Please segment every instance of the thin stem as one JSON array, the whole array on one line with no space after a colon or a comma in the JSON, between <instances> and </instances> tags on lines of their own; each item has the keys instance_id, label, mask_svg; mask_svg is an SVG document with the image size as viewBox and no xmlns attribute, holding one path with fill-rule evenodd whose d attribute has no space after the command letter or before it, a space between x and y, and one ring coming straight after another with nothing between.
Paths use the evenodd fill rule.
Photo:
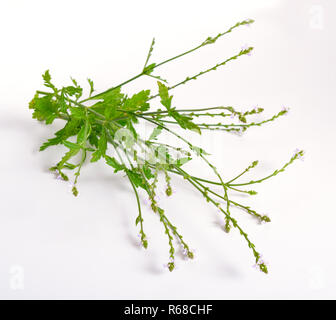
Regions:
<instances>
[{"instance_id":1,"label":"thin stem","mask_svg":"<svg viewBox=\"0 0 336 320\"><path fill-rule=\"evenodd\" d=\"M177 59L183 56L191 53L197 50L206 45L215 43L218 39L226 34L230 33L232 30L242 25L250 24L254 22L253 20L247 20L240 22L235 25L226 31L217 35L216 37L212 38L210 37L208 38L203 42L199 45L185 52L175 56L160 63L156 64L156 67L158 67L172 61Z\"/></svg>"},{"instance_id":2,"label":"thin stem","mask_svg":"<svg viewBox=\"0 0 336 320\"><path fill-rule=\"evenodd\" d=\"M231 221L234 227L238 229L241 235L244 237L248 244L249 248L251 248L256 259L256 263L258 262L260 258L260 254L255 250L255 245L249 240L248 236L237 223L237 221L233 218L224 210L220 207L219 207L217 202L213 200L210 196L208 196L206 192L205 192L193 181L187 176L185 176L185 179L191 183L195 188L201 192L208 202L210 202L214 205L225 215L227 219ZM180 167L175 166L175 170L181 171Z\"/></svg>"},{"instance_id":3,"label":"thin stem","mask_svg":"<svg viewBox=\"0 0 336 320\"><path fill-rule=\"evenodd\" d=\"M218 106L216 107L199 108L191 109L177 109L174 111L179 112L194 112L212 110L229 110L227 109L231 107ZM168 110L160 110L153 112L149 112L141 113L141 115L150 115L165 114L169 112Z\"/></svg>"},{"instance_id":4,"label":"thin stem","mask_svg":"<svg viewBox=\"0 0 336 320\"><path fill-rule=\"evenodd\" d=\"M109 141L113 146L117 154L119 159L123 164L125 167L125 171L128 178L131 184L135 194L138 208L138 217L136 218L136 222L139 221L140 223L140 229L141 241L145 249L148 247L148 243L146 239L146 236L144 232L143 224L143 220L142 216L141 207L139 196L136 188L130 176L127 168L126 167L125 163L122 158L118 150L118 146L114 142L108 130L106 130L107 134L109 138ZM131 161L130 164L132 166Z\"/></svg>"},{"instance_id":5,"label":"thin stem","mask_svg":"<svg viewBox=\"0 0 336 320\"><path fill-rule=\"evenodd\" d=\"M134 184L129 175L128 171L126 171L127 176L131 184L135 194L138 208L138 216L136 220L140 222L140 229L141 241L144 247L147 248L147 242L145 239L146 237L144 231L143 224L143 220L142 216L140 200L139 197L138 192Z\"/></svg>"},{"instance_id":6,"label":"thin stem","mask_svg":"<svg viewBox=\"0 0 336 320\"><path fill-rule=\"evenodd\" d=\"M84 99L80 101L79 102L79 103L83 103L88 101L91 100L99 99L99 95L100 96L107 93L112 91L125 85L135 80L143 75L144 75L143 71L135 76L121 83L120 84L106 90L102 92L88 98Z\"/></svg>"},{"instance_id":7,"label":"thin stem","mask_svg":"<svg viewBox=\"0 0 336 320\"><path fill-rule=\"evenodd\" d=\"M145 69L149 60L151 56L151 52L152 53L155 42L155 38L153 38L151 44L149 51L147 55L147 56L143 69Z\"/></svg>"},{"instance_id":8,"label":"thin stem","mask_svg":"<svg viewBox=\"0 0 336 320\"><path fill-rule=\"evenodd\" d=\"M238 23L233 26L226 31L217 35L217 36L213 38L209 37L203 42L199 45L189 50L175 56L171 58L165 60L159 63L154 65L152 69L153 70L167 63L177 59L181 57L191 53L197 50L206 45L211 44L216 42L216 40L224 35L229 33L236 28L240 26L250 24L254 22L253 20L245 20L243 21ZM98 94L86 99L79 101L82 103L99 97L100 95L105 94L120 87L129 83L130 82L135 80L145 74L146 73L142 72L137 75L125 81L118 85L104 91Z\"/></svg>"},{"instance_id":9,"label":"thin stem","mask_svg":"<svg viewBox=\"0 0 336 320\"><path fill-rule=\"evenodd\" d=\"M256 166L257 166L258 162L259 161L254 161L251 165L247 167L244 171L226 183L229 184L234 181L236 180L243 175L248 172L248 171Z\"/></svg>"}]
</instances>

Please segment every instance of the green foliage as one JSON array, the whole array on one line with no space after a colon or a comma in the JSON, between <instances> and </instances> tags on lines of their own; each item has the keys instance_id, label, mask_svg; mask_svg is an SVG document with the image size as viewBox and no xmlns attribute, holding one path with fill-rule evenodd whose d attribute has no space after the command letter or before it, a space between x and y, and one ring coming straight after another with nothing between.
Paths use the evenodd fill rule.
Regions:
<instances>
[{"instance_id":1,"label":"green foliage","mask_svg":"<svg viewBox=\"0 0 336 320\"><path fill-rule=\"evenodd\" d=\"M177 161L176 165L180 167L181 166L190 161L191 160L193 159L189 157L188 158L184 157L185 158L181 158L177 159Z\"/></svg>"},{"instance_id":2,"label":"green foliage","mask_svg":"<svg viewBox=\"0 0 336 320\"><path fill-rule=\"evenodd\" d=\"M56 119L57 115L57 104L53 99L52 95L45 95L44 97L40 98L39 98L37 94L29 104L29 108L34 110L32 117L40 121L45 121L46 124L50 124Z\"/></svg>"},{"instance_id":3,"label":"green foliage","mask_svg":"<svg viewBox=\"0 0 336 320\"><path fill-rule=\"evenodd\" d=\"M168 112L168 115L175 119L177 123L181 128L185 129L189 129L197 132L201 135L201 131L199 127L191 121L192 117L180 114L180 113L176 111L176 108L171 107L172 97L173 96L169 96L168 91L168 87L167 87L162 83L158 81L159 90L159 94L161 98L161 102L163 106L165 106Z\"/></svg>"},{"instance_id":4,"label":"green foliage","mask_svg":"<svg viewBox=\"0 0 336 320\"><path fill-rule=\"evenodd\" d=\"M103 130L101 134L100 138L98 142L97 149L92 155L91 162L95 162L99 160L100 158L105 156L106 155L107 145L107 140L105 130Z\"/></svg>"},{"instance_id":5,"label":"green foliage","mask_svg":"<svg viewBox=\"0 0 336 320\"><path fill-rule=\"evenodd\" d=\"M158 63L149 63L155 43L153 39L142 71L133 77L103 92L94 95L94 82L88 78L89 93L87 98L80 100L83 94L83 88L72 77L69 85L58 88L51 82L51 76L48 69L42 76L48 91L37 91L28 107L33 110L32 118L51 124L56 118L65 122L65 126L39 148L42 151L53 145L63 145L66 150L63 156L50 170L56 173L63 181L70 179L62 170L69 170L73 175L72 193L78 197L77 183L83 167L87 162L87 156L90 155L90 162L96 162L102 158L115 173L121 172L127 178L134 192L139 212L134 222L138 227L142 246L147 249L148 241L144 229L144 221L140 199L141 193L145 193L153 212L158 216L168 240L169 254L168 271L174 271L175 265L176 242L181 247L186 257L193 260L194 254L160 205L157 195L157 189L160 173L164 174L167 196L172 196L171 175L179 176L189 184L211 205L221 214L224 220L223 230L237 229L252 252L257 266L263 273L268 273L268 269L247 234L240 226L234 215L233 208L242 210L260 222L271 222L270 218L266 215L257 212L248 206L232 199L232 194L243 193L248 196L254 196L258 193L253 190L244 190L245 187L263 182L279 174L295 161L303 157L303 150L297 150L287 163L267 176L247 181L240 180L244 175L258 165L258 161L254 161L244 170L230 179L223 179L213 164L207 159L208 153L202 148L196 146L175 130L174 126L200 133L204 130L219 130L240 134L253 127L260 126L273 121L286 114L288 110L284 109L271 117L259 122L252 121L254 116L263 112L263 108L258 107L245 111L240 111L231 106L223 106L179 109L173 106L171 91L180 85L185 84L238 58L251 52L253 47L240 50L237 54L209 68L170 86L163 84L169 82L156 75L152 74L158 67L213 43L226 34L241 26L251 24L254 20L244 20L214 37L209 37L199 45L178 55ZM122 92L123 86L143 76L148 76L158 80L158 93L150 96L150 90L141 90L130 97ZM184 164L192 162L193 157L198 157L215 176L215 180L194 176L184 169ZM166 144L161 140L163 131L173 136L183 143L183 147ZM138 125L148 123L155 126L148 139L142 139ZM150 101L159 97L164 109L151 109ZM208 118L221 120L219 122L200 121ZM222 194L215 190L216 185L222 187Z\"/></svg>"},{"instance_id":6,"label":"green foliage","mask_svg":"<svg viewBox=\"0 0 336 320\"><path fill-rule=\"evenodd\" d=\"M94 88L94 84L92 80L88 78L87 80L89 84L90 88L89 98L90 96L91 98L92 93L95 91Z\"/></svg>"},{"instance_id":7,"label":"green foliage","mask_svg":"<svg viewBox=\"0 0 336 320\"><path fill-rule=\"evenodd\" d=\"M107 119L110 120L117 116L119 113L117 110L121 103L124 96L125 95L120 92L121 88L117 88L115 89L100 95L98 95L95 99L101 100L100 101L94 104L91 108L93 110L102 115Z\"/></svg>"},{"instance_id":8,"label":"green foliage","mask_svg":"<svg viewBox=\"0 0 336 320\"><path fill-rule=\"evenodd\" d=\"M156 65L155 63L154 63L150 65L145 67L143 71L144 74L149 75L152 73Z\"/></svg>"},{"instance_id":9,"label":"green foliage","mask_svg":"<svg viewBox=\"0 0 336 320\"><path fill-rule=\"evenodd\" d=\"M148 141L149 140L157 140L157 137L161 134L162 130L162 128L161 127L157 127L153 129L153 131L149 137Z\"/></svg>"},{"instance_id":10,"label":"green foliage","mask_svg":"<svg viewBox=\"0 0 336 320\"><path fill-rule=\"evenodd\" d=\"M51 82L51 76L49 70L46 70L44 74L43 73L42 77L44 81L44 85L49 88L50 88L55 92L56 92L56 88L55 87Z\"/></svg>"},{"instance_id":11,"label":"green foliage","mask_svg":"<svg viewBox=\"0 0 336 320\"><path fill-rule=\"evenodd\" d=\"M120 164L114 157L111 157L107 155L105 155L106 164L107 164L113 168L114 168L114 172L117 173L115 172L121 171L126 169L124 165Z\"/></svg>"},{"instance_id":12,"label":"green foliage","mask_svg":"<svg viewBox=\"0 0 336 320\"><path fill-rule=\"evenodd\" d=\"M139 111L146 111L148 110L150 106L148 102L147 103L150 94L150 90L143 90L136 94L135 94L130 98L125 99L124 103L123 104L122 109L126 111L130 111L134 112Z\"/></svg>"}]
</instances>

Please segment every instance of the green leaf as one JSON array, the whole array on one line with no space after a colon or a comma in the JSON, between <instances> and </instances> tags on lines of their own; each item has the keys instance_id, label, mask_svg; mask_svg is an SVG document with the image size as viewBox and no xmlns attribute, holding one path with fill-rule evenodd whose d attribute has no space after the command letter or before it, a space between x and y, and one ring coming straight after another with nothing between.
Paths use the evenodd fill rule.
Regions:
<instances>
[{"instance_id":1,"label":"green leaf","mask_svg":"<svg viewBox=\"0 0 336 320\"><path fill-rule=\"evenodd\" d=\"M200 134L201 134L201 129L196 124L191 121L192 119L192 117L187 116L179 114L176 110L175 112L172 108L169 112L169 113L183 129L188 129L196 132Z\"/></svg>"},{"instance_id":2,"label":"green leaf","mask_svg":"<svg viewBox=\"0 0 336 320\"><path fill-rule=\"evenodd\" d=\"M149 109L150 105L146 102L148 99L150 94L150 90L143 90L138 93L134 94L132 97L125 100L123 105L123 109L127 111L145 111Z\"/></svg>"},{"instance_id":3,"label":"green leaf","mask_svg":"<svg viewBox=\"0 0 336 320\"><path fill-rule=\"evenodd\" d=\"M105 130L103 130L102 134L98 142L98 148L92 155L91 162L95 162L99 160L102 156L105 156L107 148L107 142Z\"/></svg>"},{"instance_id":4,"label":"green leaf","mask_svg":"<svg viewBox=\"0 0 336 320\"><path fill-rule=\"evenodd\" d=\"M140 187L147 191L148 191L148 186L145 179L143 177L140 173L134 171L128 170L127 171L127 172L129 179L133 182L136 187Z\"/></svg>"},{"instance_id":5,"label":"green leaf","mask_svg":"<svg viewBox=\"0 0 336 320\"><path fill-rule=\"evenodd\" d=\"M77 165L75 165L67 162L67 163L64 164L64 167L71 170L75 169L75 168L79 166Z\"/></svg>"},{"instance_id":6,"label":"green leaf","mask_svg":"<svg viewBox=\"0 0 336 320\"><path fill-rule=\"evenodd\" d=\"M247 121L245 116L241 115L239 115L239 120L244 123L248 122Z\"/></svg>"},{"instance_id":7,"label":"green leaf","mask_svg":"<svg viewBox=\"0 0 336 320\"><path fill-rule=\"evenodd\" d=\"M65 146L71 150L75 150L79 151L81 149L81 145L71 142L67 140L65 140L64 142L63 140L63 145Z\"/></svg>"},{"instance_id":8,"label":"green leaf","mask_svg":"<svg viewBox=\"0 0 336 320\"><path fill-rule=\"evenodd\" d=\"M96 147L97 148L98 148L99 136L101 131L101 127L103 126L96 124L92 124L91 131L90 136L89 134L88 140L90 144L91 145Z\"/></svg>"},{"instance_id":9,"label":"green leaf","mask_svg":"<svg viewBox=\"0 0 336 320\"><path fill-rule=\"evenodd\" d=\"M49 147L52 146L56 145L61 144L64 139L61 137L57 137L49 139L48 138L47 142L43 143L40 148L40 149L38 150L43 151Z\"/></svg>"},{"instance_id":10,"label":"green leaf","mask_svg":"<svg viewBox=\"0 0 336 320\"><path fill-rule=\"evenodd\" d=\"M41 98L39 98L37 94L30 103L29 108L34 110L32 117L40 121L45 121L46 124L51 124L57 116L57 105L56 101L52 100L52 96L51 95L47 95Z\"/></svg>"},{"instance_id":11,"label":"green leaf","mask_svg":"<svg viewBox=\"0 0 336 320\"><path fill-rule=\"evenodd\" d=\"M71 117L75 119L85 119L86 117L86 113L84 108L80 107L69 107L71 113Z\"/></svg>"},{"instance_id":12,"label":"green leaf","mask_svg":"<svg viewBox=\"0 0 336 320\"><path fill-rule=\"evenodd\" d=\"M62 142L72 136L77 135L80 129L79 124L80 121L76 119L70 119L63 128L55 133L55 138L50 139L46 142L40 147L40 151L42 151L46 149L51 146L55 145L62 144Z\"/></svg>"},{"instance_id":13,"label":"green leaf","mask_svg":"<svg viewBox=\"0 0 336 320\"><path fill-rule=\"evenodd\" d=\"M94 84L92 80L88 78L87 80L90 86L90 91L89 96L90 98L92 94L95 90L94 89Z\"/></svg>"},{"instance_id":14,"label":"green leaf","mask_svg":"<svg viewBox=\"0 0 336 320\"><path fill-rule=\"evenodd\" d=\"M156 63L153 63L149 65L144 68L143 71L144 74L148 75L152 73L156 65Z\"/></svg>"},{"instance_id":15,"label":"green leaf","mask_svg":"<svg viewBox=\"0 0 336 320\"><path fill-rule=\"evenodd\" d=\"M137 226L139 222L140 224L141 220L142 222L143 220L139 214L136 219L135 223Z\"/></svg>"},{"instance_id":16,"label":"green leaf","mask_svg":"<svg viewBox=\"0 0 336 320\"><path fill-rule=\"evenodd\" d=\"M51 79L50 73L49 70L46 70L44 74L42 75L43 79L46 83L50 83Z\"/></svg>"},{"instance_id":17,"label":"green leaf","mask_svg":"<svg viewBox=\"0 0 336 320\"><path fill-rule=\"evenodd\" d=\"M75 86L78 87L79 87L78 83L77 82L74 78L70 77L70 78Z\"/></svg>"},{"instance_id":18,"label":"green leaf","mask_svg":"<svg viewBox=\"0 0 336 320\"><path fill-rule=\"evenodd\" d=\"M150 136L148 140L157 140L156 138L161 134L162 130L162 128L158 126L159 127L154 128L154 129Z\"/></svg>"},{"instance_id":19,"label":"green leaf","mask_svg":"<svg viewBox=\"0 0 336 320\"><path fill-rule=\"evenodd\" d=\"M205 151L205 150L199 147L194 146L190 146L190 149L193 151L199 156L202 154L205 155L210 155L206 152Z\"/></svg>"},{"instance_id":20,"label":"green leaf","mask_svg":"<svg viewBox=\"0 0 336 320\"><path fill-rule=\"evenodd\" d=\"M180 158L176 160L176 164L177 166L181 166L190 161L192 158L188 157L183 157L185 158Z\"/></svg>"},{"instance_id":21,"label":"green leaf","mask_svg":"<svg viewBox=\"0 0 336 320\"><path fill-rule=\"evenodd\" d=\"M57 165L58 170L62 169L69 160L78 153L81 147L81 146L78 145L70 142L68 141L64 141L63 144L70 149L62 158L60 162Z\"/></svg>"},{"instance_id":22,"label":"green leaf","mask_svg":"<svg viewBox=\"0 0 336 320\"><path fill-rule=\"evenodd\" d=\"M55 86L51 83L51 77L49 71L50 70L46 70L44 74L42 75L44 82L44 84L45 86L50 88L54 90L54 92L57 92L57 90Z\"/></svg>"},{"instance_id":23,"label":"green leaf","mask_svg":"<svg viewBox=\"0 0 336 320\"><path fill-rule=\"evenodd\" d=\"M86 119L85 123L82 127L77 136L77 144L82 145L84 145L87 140L89 135L90 135L91 127L89 123L88 119Z\"/></svg>"},{"instance_id":24,"label":"green leaf","mask_svg":"<svg viewBox=\"0 0 336 320\"><path fill-rule=\"evenodd\" d=\"M57 98L57 106L60 112L65 113L67 112L67 109L68 107L66 103L65 96L65 92L64 87L61 91L61 95Z\"/></svg>"},{"instance_id":25,"label":"green leaf","mask_svg":"<svg viewBox=\"0 0 336 320\"><path fill-rule=\"evenodd\" d=\"M98 150L96 150L96 151L92 153L92 156L90 162L97 162L102 156L100 151Z\"/></svg>"},{"instance_id":26,"label":"green leaf","mask_svg":"<svg viewBox=\"0 0 336 320\"><path fill-rule=\"evenodd\" d=\"M72 78L71 77L72 82L74 85L75 86L70 86L66 87L67 91L68 91L67 94L71 96L75 95L77 101L82 95L83 91L83 90L78 84L76 80Z\"/></svg>"},{"instance_id":27,"label":"green leaf","mask_svg":"<svg viewBox=\"0 0 336 320\"><path fill-rule=\"evenodd\" d=\"M124 165L120 164L115 158L105 155L105 159L107 164L115 169L114 171L116 174L116 172L124 170Z\"/></svg>"},{"instance_id":28,"label":"green leaf","mask_svg":"<svg viewBox=\"0 0 336 320\"><path fill-rule=\"evenodd\" d=\"M72 96L82 94L82 88L78 87L70 86L66 86L68 87L64 87L64 91L67 95Z\"/></svg>"},{"instance_id":29,"label":"green leaf","mask_svg":"<svg viewBox=\"0 0 336 320\"><path fill-rule=\"evenodd\" d=\"M104 93L102 93L98 95L93 99L96 100L103 100L104 103L107 103L111 105L115 106L119 105L121 101L124 96L125 95L120 92L121 88L120 87L112 90L110 90ZM98 102L97 104L101 104L103 102Z\"/></svg>"},{"instance_id":30,"label":"green leaf","mask_svg":"<svg viewBox=\"0 0 336 320\"><path fill-rule=\"evenodd\" d=\"M168 111L169 116L173 117L180 126L184 129L188 129L196 132L200 134L201 134L201 130L200 129L196 124L191 121L192 117L180 114L171 106L172 96L169 96L168 90L169 90L167 86L166 86L162 83L158 81L159 90L159 94L161 98L161 102L163 106L165 106Z\"/></svg>"},{"instance_id":31,"label":"green leaf","mask_svg":"<svg viewBox=\"0 0 336 320\"><path fill-rule=\"evenodd\" d=\"M103 93L94 98L96 100L103 100L94 104L91 108L95 110L95 111L104 115L107 120L111 120L113 118L117 115L117 108L121 106L124 95L120 92L120 88L116 88L105 93Z\"/></svg>"},{"instance_id":32,"label":"green leaf","mask_svg":"<svg viewBox=\"0 0 336 320\"><path fill-rule=\"evenodd\" d=\"M116 117L117 117L118 112L116 111L116 107L112 106L102 105L100 106L103 107L102 111L104 115L107 120L111 120Z\"/></svg>"},{"instance_id":33,"label":"green leaf","mask_svg":"<svg viewBox=\"0 0 336 320\"><path fill-rule=\"evenodd\" d=\"M107 148L107 140L105 130L103 130L101 137L98 144L98 147L102 155L105 156Z\"/></svg>"},{"instance_id":34,"label":"green leaf","mask_svg":"<svg viewBox=\"0 0 336 320\"><path fill-rule=\"evenodd\" d=\"M162 82L158 81L157 81L159 89L159 97L160 95L162 105L165 106L169 111L171 108L171 104L172 96L169 96L168 91L168 87L163 84Z\"/></svg>"},{"instance_id":35,"label":"green leaf","mask_svg":"<svg viewBox=\"0 0 336 320\"><path fill-rule=\"evenodd\" d=\"M149 165L143 165L142 170L143 168L143 172L146 178L149 179L154 178L154 176L151 170L148 166Z\"/></svg>"}]
</instances>

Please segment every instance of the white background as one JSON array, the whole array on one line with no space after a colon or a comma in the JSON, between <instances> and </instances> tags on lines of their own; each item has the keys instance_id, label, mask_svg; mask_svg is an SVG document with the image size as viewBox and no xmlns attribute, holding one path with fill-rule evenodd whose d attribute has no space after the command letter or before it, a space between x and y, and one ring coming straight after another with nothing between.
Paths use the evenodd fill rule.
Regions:
<instances>
[{"instance_id":1,"label":"white background","mask_svg":"<svg viewBox=\"0 0 336 320\"><path fill-rule=\"evenodd\" d=\"M335 298L335 186L335 90L336 78L335 55L335 2L331 0L179 1L32 1L4 0L0 4L0 134L1 140L0 179L0 297L8 299L60 299L64 298L143 299L293 299ZM47 169L56 163L64 149L60 147L39 154L38 146L62 126L61 121L47 127L33 120L27 106L36 89L42 88L41 74L48 68L57 85L68 83L70 75L84 85L87 77L93 78L98 90L104 90L138 73L143 65L152 36L157 40L151 62L158 62L189 49L246 17L257 21L250 27L243 27L198 52L158 69L157 73L175 83L238 52L246 44L256 47L251 57L246 56L174 91L174 104L179 107L229 105L243 110L257 105L265 108L265 117L278 112L283 106L291 108L289 115L263 127L250 129L242 138L224 133L206 134L200 143L210 151L212 160L226 179L234 176L256 159L261 163L248 178L265 176L286 162L297 147L306 150L305 160L296 162L284 173L256 187L260 194L252 198L237 196L239 200L270 216L273 223L260 225L239 211L233 213L269 264L269 274L265 275L252 268L254 258L243 239L235 229L228 236L219 226L222 217L183 181L173 178L174 194L172 199L162 199L162 205L196 253L195 261L177 260L178 269L169 274L162 266L168 260L168 245L158 218L147 208L144 213L145 229L149 239L149 249L145 251L139 248L135 220L137 213L135 198L123 175L115 175L102 163L85 165L80 181L80 194L77 199L71 195L67 183L56 181ZM143 88L155 88L155 80L144 79L124 88L125 93ZM210 174L197 163L186 167L205 178Z\"/></svg>"}]
</instances>

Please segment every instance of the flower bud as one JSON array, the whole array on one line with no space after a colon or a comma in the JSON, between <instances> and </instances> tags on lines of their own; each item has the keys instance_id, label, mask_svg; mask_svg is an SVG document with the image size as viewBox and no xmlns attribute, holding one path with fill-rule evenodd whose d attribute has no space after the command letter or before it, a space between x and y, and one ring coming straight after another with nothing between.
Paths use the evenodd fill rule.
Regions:
<instances>
[{"instance_id":1,"label":"flower bud","mask_svg":"<svg viewBox=\"0 0 336 320\"><path fill-rule=\"evenodd\" d=\"M75 197L79 196L78 195L78 191L76 187L75 186L72 188L72 192Z\"/></svg>"},{"instance_id":2,"label":"flower bud","mask_svg":"<svg viewBox=\"0 0 336 320\"><path fill-rule=\"evenodd\" d=\"M172 194L172 190L170 186L166 189L166 194L167 196L171 196Z\"/></svg>"},{"instance_id":3,"label":"flower bud","mask_svg":"<svg viewBox=\"0 0 336 320\"><path fill-rule=\"evenodd\" d=\"M147 240L143 240L142 243L144 248L147 249L148 245L148 244Z\"/></svg>"},{"instance_id":4,"label":"flower bud","mask_svg":"<svg viewBox=\"0 0 336 320\"><path fill-rule=\"evenodd\" d=\"M265 215L261 217L261 220L267 222L271 222L271 219L266 215Z\"/></svg>"},{"instance_id":5,"label":"flower bud","mask_svg":"<svg viewBox=\"0 0 336 320\"><path fill-rule=\"evenodd\" d=\"M175 267L174 262L169 262L168 264L168 268L171 273L173 271Z\"/></svg>"},{"instance_id":6,"label":"flower bud","mask_svg":"<svg viewBox=\"0 0 336 320\"><path fill-rule=\"evenodd\" d=\"M259 266L260 270L266 274L268 273L268 271L267 266L263 263L259 264Z\"/></svg>"},{"instance_id":7,"label":"flower bud","mask_svg":"<svg viewBox=\"0 0 336 320\"><path fill-rule=\"evenodd\" d=\"M187 256L191 259L195 258L194 257L194 256L193 252L189 251L188 250Z\"/></svg>"}]
</instances>

